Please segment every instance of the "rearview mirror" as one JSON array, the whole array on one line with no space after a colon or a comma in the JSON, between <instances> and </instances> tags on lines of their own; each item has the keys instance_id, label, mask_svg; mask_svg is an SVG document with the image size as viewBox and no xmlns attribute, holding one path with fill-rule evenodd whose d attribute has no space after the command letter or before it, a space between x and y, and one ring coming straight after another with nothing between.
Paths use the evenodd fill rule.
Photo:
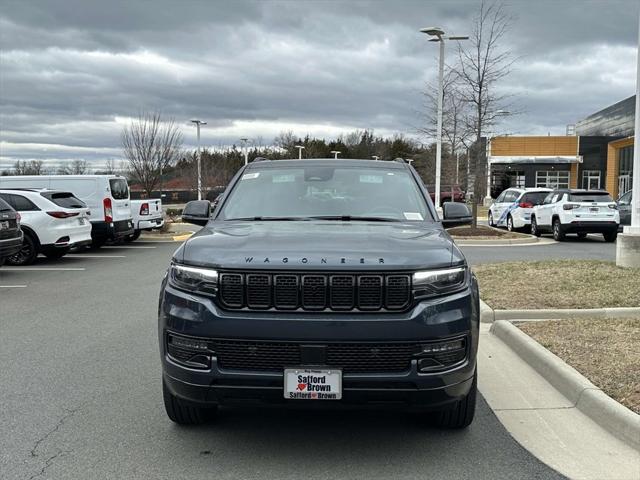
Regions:
<instances>
[{"instance_id":1,"label":"rearview mirror","mask_svg":"<svg viewBox=\"0 0 640 480\"><path fill-rule=\"evenodd\" d=\"M449 228L464 225L472 224L472 215L466 204L457 202L443 202L443 218L442 222L445 228Z\"/></svg>"},{"instance_id":2,"label":"rearview mirror","mask_svg":"<svg viewBox=\"0 0 640 480\"><path fill-rule=\"evenodd\" d=\"M211 212L211 203L207 200L198 200L194 201L191 201L186 204L182 214L182 220L185 222L203 226L207 224L210 218Z\"/></svg>"}]
</instances>

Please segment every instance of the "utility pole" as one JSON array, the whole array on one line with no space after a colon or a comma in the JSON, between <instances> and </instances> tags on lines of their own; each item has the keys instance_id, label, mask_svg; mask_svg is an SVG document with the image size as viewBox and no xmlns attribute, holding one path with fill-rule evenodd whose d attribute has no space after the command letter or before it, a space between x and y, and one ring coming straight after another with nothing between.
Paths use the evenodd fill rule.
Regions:
<instances>
[{"instance_id":1,"label":"utility pole","mask_svg":"<svg viewBox=\"0 0 640 480\"><path fill-rule=\"evenodd\" d=\"M195 119L190 121L196 124L197 130L197 151L198 149L197 156L197 186L198 200L202 200L202 185L201 162L201 158L200 135L200 127L207 124L207 123L197 119Z\"/></svg>"}]
</instances>

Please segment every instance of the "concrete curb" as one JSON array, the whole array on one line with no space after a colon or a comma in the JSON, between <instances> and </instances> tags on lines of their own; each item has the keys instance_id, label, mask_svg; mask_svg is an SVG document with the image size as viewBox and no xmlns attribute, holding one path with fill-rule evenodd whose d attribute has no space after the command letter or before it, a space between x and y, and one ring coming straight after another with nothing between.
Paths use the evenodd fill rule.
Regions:
<instances>
[{"instance_id":1,"label":"concrete curb","mask_svg":"<svg viewBox=\"0 0 640 480\"><path fill-rule=\"evenodd\" d=\"M538 243L540 240L537 236L530 235L525 238L503 239L490 240L482 239L476 239L465 237L466 238L458 237L452 237L458 245L489 245L496 246L528 244Z\"/></svg>"},{"instance_id":2,"label":"concrete curb","mask_svg":"<svg viewBox=\"0 0 640 480\"><path fill-rule=\"evenodd\" d=\"M484 301L480 300L480 323L494 323L495 317L494 310L485 303Z\"/></svg>"},{"instance_id":3,"label":"concrete curb","mask_svg":"<svg viewBox=\"0 0 640 480\"><path fill-rule=\"evenodd\" d=\"M613 435L620 439L635 449L640 450L640 416L631 411L608 396L577 371L523 332L507 320L496 320L489 331L501 340L542 376L555 388L574 404L576 408Z\"/></svg>"},{"instance_id":4,"label":"concrete curb","mask_svg":"<svg viewBox=\"0 0 640 480\"><path fill-rule=\"evenodd\" d=\"M598 318L619 318L640 315L640 307L618 307L614 308L582 309L552 309L530 310L492 310L494 320L538 320L561 319ZM487 305L487 308L492 308Z\"/></svg>"}]
</instances>

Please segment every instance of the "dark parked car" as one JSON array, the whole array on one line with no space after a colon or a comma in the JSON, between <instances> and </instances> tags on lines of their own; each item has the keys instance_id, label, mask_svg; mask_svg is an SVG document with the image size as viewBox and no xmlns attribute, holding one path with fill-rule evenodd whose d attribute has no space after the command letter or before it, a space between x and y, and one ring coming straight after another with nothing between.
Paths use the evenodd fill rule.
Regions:
<instances>
[{"instance_id":1,"label":"dark parked car","mask_svg":"<svg viewBox=\"0 0 640 480\"><path fill-rule=\"evenodd\" d=\"M440 192L440 199L441 203L452 201L455 202L464 202L466 197L464 192L459 185L441 185ZM430 197L433 202L435 201L435 185L429 183L426 187L429 193Z\"/></svg>"},{"instance_id":2,"label":"dark parked car","mask_svg":"<svg viewBox=\"0 0 640 480\"><path fill-rule=\"evenodd\" d=\"M159 333L165 409L170 419L183 425L205 422L221 404L323 405L388 405L426 412L433 423L441 427L462 428L473 422L477 385L476 356L478 343L479 307L478 284L463 255L443 227L471 222L468 207L459 203L444 203L444 220L440 221L416 171L408 163L359 160L304 160L254 161L237 173L214 212L208 200L187 203L182 219L205 226L175 252L162 286L159 303Z\"/></svg>"},{"instance_id":3,"label":"dark parked car","mask_svg":"<svg viewBox=\"0 0 640 480\"><path fill-rule=\"evenodd\" d=\"M632 191L628 191L619 198L617 204L620 216L620 226L631 225L631 211Z\"/></svg>"},{"instance_id":4,"label":"dark parked car","mask_svg":"<svg viewBox=\"0 0 640 480\"><path fill-rule=\"evenodd\" d=\"M6 202L0 198L0 265L4 265L5 259L15 254L21 250L23 241L23 233L20 228L20 215Z\"/></svg>"}]
</instances>

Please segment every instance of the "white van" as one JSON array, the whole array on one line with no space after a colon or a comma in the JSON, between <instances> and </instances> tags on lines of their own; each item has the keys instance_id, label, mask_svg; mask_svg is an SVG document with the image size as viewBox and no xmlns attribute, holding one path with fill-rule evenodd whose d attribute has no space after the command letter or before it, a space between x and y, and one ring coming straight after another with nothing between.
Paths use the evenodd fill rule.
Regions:
<instances>
[{"instance_id":1,"label":"white van","mask_svg":"<svg viewBox=\"0 0 640 480\"><path fill-rule=\"evenodd\" d=\"M129 188L126 178L116 175L43 175L39 176L0 176L0 188L42 188L67 191L72 193L89 207L92 227L91 235L93 244L99 246L105 243L108 239L121 239L134 233L134 228L130 205Z\"/></svg>"}]
</instances>

